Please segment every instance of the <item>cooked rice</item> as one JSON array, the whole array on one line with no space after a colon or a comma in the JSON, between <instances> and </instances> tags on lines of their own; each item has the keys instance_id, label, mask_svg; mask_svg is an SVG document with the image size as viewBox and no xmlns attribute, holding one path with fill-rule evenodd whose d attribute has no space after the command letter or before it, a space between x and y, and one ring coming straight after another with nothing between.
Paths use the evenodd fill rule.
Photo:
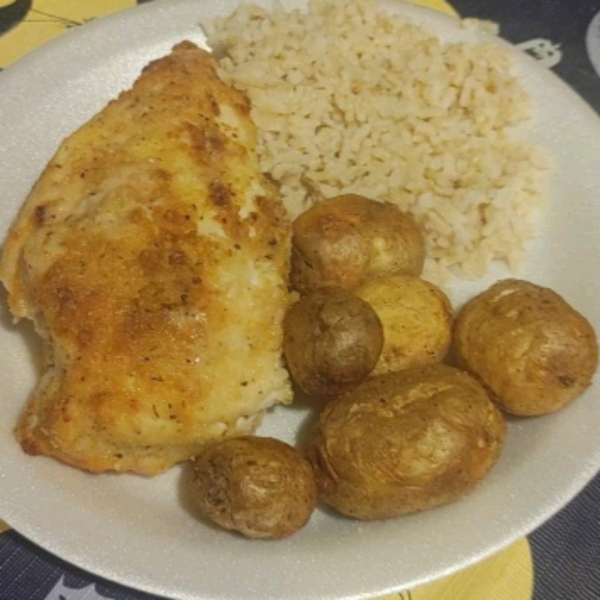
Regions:
<instances>
[{"instance_id":1,"label":"cooked rice","mask_svg":"<svg viewBox=\"0 0 600 600\"><path fill-rule=\"evenodd\" d=\"M306 13L296 10L288 12L275 3L272 12L245 4L229 17L213 23L208 38L220 60L221 76L248 94L252 104L252 116L260 131L259 154L263 170L280 183L285 204L293 217L323 198L350 191L397 204L401 209L411 211L426 231L428 260L426 275L438 281L449 271L462 278L475 279L485 274L492 259L502 259L514 270L520 266L524 258L527 240L533 236L545 164L543 153L515 136L515 126L531 118L531 103L517 79L511 73L512 55L495 44L444 43L430 32L384 10L371 0L312 0Z\"/></svg>"}]
</instances>

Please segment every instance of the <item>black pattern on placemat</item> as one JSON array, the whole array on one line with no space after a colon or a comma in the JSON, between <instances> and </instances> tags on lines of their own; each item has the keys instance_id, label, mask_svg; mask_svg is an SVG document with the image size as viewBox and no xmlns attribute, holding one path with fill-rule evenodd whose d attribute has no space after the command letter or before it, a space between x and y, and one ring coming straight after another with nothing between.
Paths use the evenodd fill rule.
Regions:
<instances>
[{"instance_id":1,"label":"black pattern on placemat","mask_svg":"<svg viewBox=\"0 0 600 600\"><path fill-rule=\"evenodd\" d=\"M462 17L473 17L492 20L500 24L502 37L516 44L539 38L559 46L563 56L559 64L553 67L553 71L578 91L583 98L600 112L600 79L594 70L586 48L586 34L593 18L600 10L600 0L586 0L577 2L572 0L551 0L528 2L521 0L451 0L452 4Z\"/></svg>"},{"instance_id":2,"label":"black pattern on placemat","mask_svg":"<svg viewBox=\"0 0 600 600\"><path fill-rule=\"evenodd\" d=\"M93 584L89 594L84 594L81 600L87 600L86 596L97 599L99 596L106 600L164 600L159 597L132 590L99 578L75 567L59 559L33 544L14 531L8 531L0 536L0 600L45 600L52 591L58 587L64 587L72 590L85 588Z\"/></svg>"},{"instance_id":3,"label":"black pattern on placemat","mask_svg":"<svg viewBox=\"0 0 600 600\"><path fill-rule=\"evenodd\" d=\"M32 5L32 0L16 0L13 3L0 7L0 35L5 33L22 22Z\"/></svg>"},{"instance_id":4,"label":"black pattern on placemat","mask_svg":"<svg viewBox=\"0 0 600 600\"><path fill-rule=\"evenodd\" d=\"M537 530L530 536L530 540L535 568L534 600L600 600L600 473L579 495L548 523Z\"/></svg>"}]
</instances>

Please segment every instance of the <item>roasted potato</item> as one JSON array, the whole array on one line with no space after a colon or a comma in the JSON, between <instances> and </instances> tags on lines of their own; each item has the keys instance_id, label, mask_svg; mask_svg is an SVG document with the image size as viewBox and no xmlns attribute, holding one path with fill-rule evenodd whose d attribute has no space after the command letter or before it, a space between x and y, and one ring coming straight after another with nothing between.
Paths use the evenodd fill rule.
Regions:
<instances>
[{"instance_id":1,"label":"roasted potato","mask_svg":"<svg viewBox=\"0 0 600 600\"><path fill-rule=\"evenodd\" d=\"M373 373L378 374L402 370L443 361L451 342L453 310L450 302L444 293L434 285L417 277L409 275L394 275L373 280L368 282L357 290L356 294L371 305L381 320L384 332L384 345L378 362Z\"/></svg>"},{"instance_id":2,"label":"roasted potato","mask_svg":"<svg viewBox=\"0 0 600 600\"><path fill-rule=\"evenodd\" d=\"M486 387L500 408L512 414L525 416L549 413L557 410L576 399L590 384L598 362L598 347L595 332L587 320L554 291L525 281L509 279L498 282L466 304L457 317L454 329L454 343L458 360L468 370Z\"/></svg>"},{"instance_id":3,"label":"roasted potato","mask_svg":"<svg viewBox=\"0 0 600 600\"><path fill-rule=\"evenodd\" d=\"M277 539L287 537L302 528L308 521L316 505L316 490L315 477L310 464L296 449L276 439L244 436L228 439L210 446L194 462L194 483L197 506L203 515L222 527L239 532L247 537Z\"/></svg>"},{"instance_id":4,"label":"roasted potato","mask_svg":"<svg viewBox=\"0 0 600 600\"><path fill-rule=\"evenodd\" d=\"M294 288L303 295L323 288L336 287L352 290L371 278L394 273L407 273L418 275L422 272L425 255L423 234L411 215L400 211L394 204L378 202L355 194L347 194L320 202L298 217L293 224L291 281Z\"/></svg>"},{"instance_id":5,"label":"roasted potato","mask_svg":"<svg viewBox=\"0 0 600 600\"><path fill-rule=\"evenodd\" d=\"M336 395L356 385L368 376L377 362L383 345L383 328L378 316L366 302L349 292L337 289L320 292L305 297L290 308L284 322L284 353L288 367L294 379L308 395Z\"/></svg>"},{"instance_id":6,"label":"roasted potato","mask_svg":"<svg viewBox=\"0 0 600 600\"><path fill-rule=\"evenodd\" d=\"M486 474L497 460L505 439L506 425L500 412L490 400L484 388L466 373L445 365L433 365L371 378L353 390L332 400L323 410L306 449L307 454L315 469L319 494L322 500L343 514L360 519L384 519L426 509L456 500L471 490Z\"/></svg>"}]
</instances>

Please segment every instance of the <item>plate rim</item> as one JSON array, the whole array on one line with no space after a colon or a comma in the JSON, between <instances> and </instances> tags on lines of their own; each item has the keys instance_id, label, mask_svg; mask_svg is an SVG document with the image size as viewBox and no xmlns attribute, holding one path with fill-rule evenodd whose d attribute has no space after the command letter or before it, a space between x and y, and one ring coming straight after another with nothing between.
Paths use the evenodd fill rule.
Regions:
<instances>
[{"instance_id":1,"label":"plate rim","mask_svg":"<svg viewBox=\"0 0 600 600\"><path fill-rule=\"evenodd\" d=\"M143 14L147 15L165 10L173 10L176 5L185 6L192 4L195 0L154 0L154 2L125 9L100 18L77 29L69 31L52 41L31 52L4 70L0 77L0 89L10 85L11 80L22 78L28 70L35 70L42 64L48 61L57 53L63 52L71 46L77 46L84 37L89 38L111 27L116 27L127 21L141 19ZM133 577L128 581L116 579L107 571L96 566L90 567L81 562L76 554L65 555L52 540L40 544L41 533L30 529L26 523L17 525L16 530L35 544L73 564L96 575L145 592L164 595L173 592L151 585L140 588L140 582ZM573 481L571 488L564 492L561 499L557 499L552 506L546 507L546 514L532 516L520 526L521 534L511 537L513 541L531 532L552 516L586 486L600 468L600 447L595 461L586 462L582 471ZM547 77L554 87L559 84L563 88L561 93L571 95L571 101L580 103L579 109L598 120L598 115L594 109L571 88L554 74L536 65L540 77ZM438 572L434 578L442 577L460 568L464 568L495 553L511 542L503 540L494 545L489 545L485 551L472 556L469 561L464 561L458 566L452 566ZM408 11L407 18L412 18L410 13L434 15L437 20L456 21L454 17L447 16L425 7L390 0L382 2L385 6L402 7ZM368 592L362 591L347 598L364 598L374 593L380 594L391 593L429 581L431 577L427 576L423 579L409 582L400 586L382 587L375 591ZM2 511L9 513L3 516L10 524L13 520L9 509L3 506ZM235 0L221 0L220 5L236 6ZM507 42L500 40L501 45L523 54ZM335 595L318 595L319 599L335 598ZM176 597L191 598L197 596L185 595ZM222 598L237 598L241 596L224 596ZM202 7L197 3L199 14ZM0 504L3 499L0 493ZM15 516L14 523L19 520Z\"/></svg>"}]
</instances>

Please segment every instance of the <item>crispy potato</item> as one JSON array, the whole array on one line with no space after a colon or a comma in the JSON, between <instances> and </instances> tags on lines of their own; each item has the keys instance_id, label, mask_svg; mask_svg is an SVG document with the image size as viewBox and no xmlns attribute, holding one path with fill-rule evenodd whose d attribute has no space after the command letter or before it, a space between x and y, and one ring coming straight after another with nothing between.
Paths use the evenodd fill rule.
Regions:
<instances>
[{"instance_id":1,"label":"crispy potato","mask_svg":"<svg viewBox=\"0 0 600 600\"><path fill-rule=\"evenodd\" d=\"M407 273L418 275L422 272L425 255L423 234L411 215L403 212L390 203L382 203L354 194L347 194L320 202L298 217L293 224L291 281L294 288L303 295L323 288L336 287L352 290L371 278L394 273Z\"/></svg>"},{"instance_id":2,"label":"crispy potato","mask_svg":"<svg viewBox=\"0 0 600 600\"><path fill-rule=\"evenodd\" d=\"M508 279L495 284L466 304L457 317L454 329L454 343L458 360L486 387L500 408L512 414L526 416L539 415L555 411L576 399L590 384L598 362L598 348L595 332L587 320L552 290L522 280Z\"/></svg>"},{"instance_id":3,"label":"crispy potato","mask_svg":"<svg viewBox=\"0 0 600 600\"><path fill-rule=\"evenodd\" d=\"M343 514L360 519L384 519L426 509L456 500L471 490L486 474L495 463L503 446L507 427L500 412L490 400L483 387L466 373L445 365L432 365L425 367L383 375L369 379L353 390L333 400L326 405L313 432L306 452L315 469L319 494L322 500Z\"/></svg>"},{"instance_id":4,"label":"crispy potato","mask_svg":"<svg viewBox=\"0 0 600 600\"><path fill-rule=\"evenodd\" d=\"M291 307L286 315L284 323L284 353L288 367L295 381L308 395L335 395L354 387L368 376L377 362L383 345L383 327L377 315L369 304L349 292L337 289L316 293L302 299Z\"/></svg>"},{"instance_id":5,"label":"crispy potato","mask_svg":"<svg viewBox=\"0 0 600 600\"><path fill-rule=\"evenodd\" d=\"M443 361L451 342L452 328L452 308L450 302L444 293L434 285L417 277L406 275L395 275L370 281L356 291L357 295L370 304L382 321L384 333L384 345L378 362L373 373L378 374L402 370Z\"/></svg>"},{"instance_id":6,"label":"crispy potato","mask_svg":"<svg viewBox=\"0 0 600 600\"><path fill-rule=\"evenodd\" d=\"M309 463L296 449L276 439L244 436L225 440L211 446L194 461L194 481L197 505L203 515L224 528L237 531L250 538L280 539L289 536L303 527L308 521L316 505L316 487L314 473Z\"/></svg>"}]
</instances>

